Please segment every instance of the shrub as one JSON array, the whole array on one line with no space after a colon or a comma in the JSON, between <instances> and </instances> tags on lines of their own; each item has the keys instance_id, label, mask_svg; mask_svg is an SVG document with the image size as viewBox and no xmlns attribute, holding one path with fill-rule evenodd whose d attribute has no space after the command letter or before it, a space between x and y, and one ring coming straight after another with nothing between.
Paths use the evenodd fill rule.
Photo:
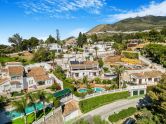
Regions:
<instances>
[{"instance_id":1,"label":"shrub","mask_svg":"<svg viewBox=\"0 0 166 124\"><path fill-rule=\"evenodd\" d=\"M110 94L99 96L95 97L80 101L79 104L81 111L84 113L88 112L103 105L110 103L117 100L122 99L129 97L129 94L126 90L125 92L121 92Z\"/></svg>"},{"instance_id":2,"label":"shrub","mask_svg":"<svg viewBox=\"0 0 166 124\"><path fill-rule=\"evenodd\" d=\"M109 116L109 121L114 122L116 122L122 119L126 119L124 118L128 117L132 115L137 111L136 108L132 107L129 107L131 108L125 109L123 110L118 113L112 114L114 115Z\"/></svg>"},{"instance_id":3,"label":"shrub","mask_svg":"<svg viewBox=\"0 0 166 124\"><path fill-rule=\"evenodd\" d=\"M127 51L123 51L122 54L124 57L131 59L138 59L139 57L139 53L137 52Z\"/></svg>"},{"instance_id":4,"label":"shrub","mask_svg":"<svg viewBox=\"0 0 166 124\"><path fill-rule=\"evenodd\" d=\"M75 96L83 98L88 94L86 93L80 93L76 91L74 93Z\"/></svg>"}]
</instances>

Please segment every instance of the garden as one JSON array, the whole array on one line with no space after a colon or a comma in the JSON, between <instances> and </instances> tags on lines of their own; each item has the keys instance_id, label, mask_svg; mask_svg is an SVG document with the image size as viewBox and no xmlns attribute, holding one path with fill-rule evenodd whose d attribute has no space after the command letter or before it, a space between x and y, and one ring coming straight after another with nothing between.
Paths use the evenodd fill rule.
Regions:
<instances>
[{"instance_id":1,"label":"garden","mask_svg":"<svg viewBox=\"0 0 166 124\"><path fill-rule=\"evenodd\" d=\"M112 115L110 115L108 119L110 120L108 121L114 122L118 122L116 121L122 120L128 117L134 115L132 114L136 113L137 109L133 107L129 107L131 108L121 110L119 113L115 113Z\"/></svg>"},{"instance_id":2,"label":"garden","mask_svg":"<svg viewBox=\"0 0 166 124\"><path fill-rule=\"evenodd\" d=\"M79 104L80 108L82 113L86 113L99 107L109 103L113 102L117 100L124 99L129 97L129 95L128 91L124 91L126 92L121 92L110 94L108 94L100 96L95 97L80 101Z\"/></svg>"},{"instance_id":3,"label":"garden","mask_svg":"<svg viewBox=\"0 0 166 124\"><path fill-rule=\"evenodd\" d=\"M5 116L6 116L12 120L9 124L11 123L16 124L30 124L34 121L38 120L39 119L47 114L55 108L59 107L60 105L60 100L53 96L53 94L45 92L46 91L36 91L38 92L29 93L25 94L20 98L16 100L14 99L9 99L11 100L1 97L1 101L0 102L3 106L1 109L4 110L4 106L8 106L9 105L13 106L15 109L11 111L7 111L5 112ZM14 94L18 95L15 93L14 93Z\"/></svg>"}]
</instances>

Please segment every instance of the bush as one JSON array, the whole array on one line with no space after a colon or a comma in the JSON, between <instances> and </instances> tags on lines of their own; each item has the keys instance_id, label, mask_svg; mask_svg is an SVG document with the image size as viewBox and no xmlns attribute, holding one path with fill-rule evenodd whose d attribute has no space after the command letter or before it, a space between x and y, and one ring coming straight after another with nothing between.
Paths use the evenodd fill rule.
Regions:
<instances>
[{"instance_id":1,"label":"bush","mask_svg":"<svg viewBox=\"0 0 166 124\"><path fill-rule=\"evenodd\" d=\"M123 51L122 54L124 57L131 59L138 59L139 57L139 53L130 51Z\"/></svg>"},{"instance_id":2,"label":"bush","mask_svg":"<svg viewBox=\"0 0 166 124\"><path fill-rule=\"evenodd\" d=\"M83 98L88 94L86 93L80 93L76 91L74 93L75 96Z\"/></svg>"},{"instance_id":3,"label":"bush","mask_svg":"<svg viewBox=\"0 0 166 124\"><path fill-rule=\"evenodd\" d=\"M127 109L125 109L123 110L118 113L116 113L110 116L109 115L109 119L108 117L109 121L114 122L116 122L122 119L126 119L124 118L128 117L132 115L137 111L136 108L132 107L131 107Z\"/></svg>"},{"instance_id":4,"label":"bush","mask_svg":"<svg viewBox=\"0 0 166 124\"><path fill-rule=\"evenodd\" d=\"M17 91L11 93L12 98L14 96L19 96L24 95L23 91L19 92L15 92Z\"/></svg>"},{"instance_id":5,"label":"bush","mask_svg":"<svg viewBox=\"0 0 166 124\"><path fill-rule=\"evenodd\" d=\"M110 94L99 96L95 97L80 101L79 104L81 111L84 113L88 112L94 109L104 105L115 101L120 99L124 99L130 96L129 95L129 94L126 90L125 92L121 92Z\"/></svg>"},{"instance_id":6,"label":"bush","mask_svg":"<svg viewBox=\"0 0 166 124\"><path fill-rule=\"evenodd\" d=\"M60 100L56 99L53 99L53 105L56 109L57 108L60 106Z\"/></svg>"}]
</instances>

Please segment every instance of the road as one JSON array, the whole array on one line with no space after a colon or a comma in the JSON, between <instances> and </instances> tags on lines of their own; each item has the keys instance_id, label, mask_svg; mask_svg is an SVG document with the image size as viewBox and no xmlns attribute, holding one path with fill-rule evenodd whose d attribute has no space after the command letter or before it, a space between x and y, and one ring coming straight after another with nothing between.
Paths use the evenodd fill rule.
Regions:
<instances>
[{"instance_id":1,"label":"road","mask_svg":"<svg viewBox=\"0 0 166 124\"><path fill-rule=\"evenodd\" d=\"M139 99L142 99L140 98L136 98L134 99L127 99L114 102L103 106L89 112L81 116L81 118L89 119L90 118L94 116L94 115L98 115L102 117L103 119L107 119L109 115L113 114L114 112L118 112L122 110L123 109L127 109L129 107L136 107L136 106L138 103Z\"/></svg>"}]
</instances>

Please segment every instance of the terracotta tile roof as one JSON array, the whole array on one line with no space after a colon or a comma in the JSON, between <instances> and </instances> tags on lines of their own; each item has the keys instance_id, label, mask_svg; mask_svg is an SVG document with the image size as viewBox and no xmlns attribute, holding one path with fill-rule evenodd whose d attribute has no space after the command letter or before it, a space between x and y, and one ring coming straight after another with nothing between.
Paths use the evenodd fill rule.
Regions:
<instances>
[{"instance_id":1,"label":"terracotta tile roof","mask_svg":"<svg viewBox=\"0 0 166 124\"><path fill-rule=\"evenodd\" d=\"M66 116L77 110L78 110L78 106L75 101L72 101L66 104L65 105L63 113L64 116Z\"/></svg>"},{"instance_id":2,"label":"terracotta tile roof","mask_svg":"<svg viewBox=\"0 0 166 124\"><path fill-rule=\"evenodd\" d=\"M11 76L15 75L19 75L19 76L23 75L24 68L21 66L9 66L8 69L10 77Z\"/></svg>"},{"instance_id":3,"label":"terracotta tile roof","mask_svg":"<svg viewBox=\"0 0 166 124\"><path fill-rule=\"evenodd\" d=\"M18 81L10 81L10 84L22 84Z\"/></svg>"},{"instance_id":4,"label":"terracotta tile roof","mask_svg":"<svg viewBox=\"0 0 166 124\"><path fill-rule=\"evenodd\" d=\"M83 63L77 64L73 64L69 65L73 68L71 69L90 69L94 68L98 66L98 62L94 61L84 61Z\"/></svg>"},{"instance_id":5,"label":"terracotta tile roof","mask_svg":"<svg viewBox=\"0 0 166 124\"><path fill-rule=\"evenodd\" d=\"M0 78L0 84L2 84L9 80L8 78Z\"/></svg>"},{"instance_id":6,"label":"terracotta tile roof","mask_svg":"<svg viewBox=\"0 0 166 124\"><path fill-rule=\"evenodd\" d=\"M146 71L148 72L136 73L130 74L138 78L150 78L161 77L163 73L159 71Z\"/></svg>"},{"instance_id":7,"label":"terracotta tile roof","mask_svg":"<svg viewBox=\"0 0 166 124\"><path fill-rule=\"evenodd\" d=\"M44 81L49 79L49 77L45 69L41 67L36 67L32 68L29 70L28 75L29 77L33 77L36 81Z\"/></svg>"}]
</instances>

